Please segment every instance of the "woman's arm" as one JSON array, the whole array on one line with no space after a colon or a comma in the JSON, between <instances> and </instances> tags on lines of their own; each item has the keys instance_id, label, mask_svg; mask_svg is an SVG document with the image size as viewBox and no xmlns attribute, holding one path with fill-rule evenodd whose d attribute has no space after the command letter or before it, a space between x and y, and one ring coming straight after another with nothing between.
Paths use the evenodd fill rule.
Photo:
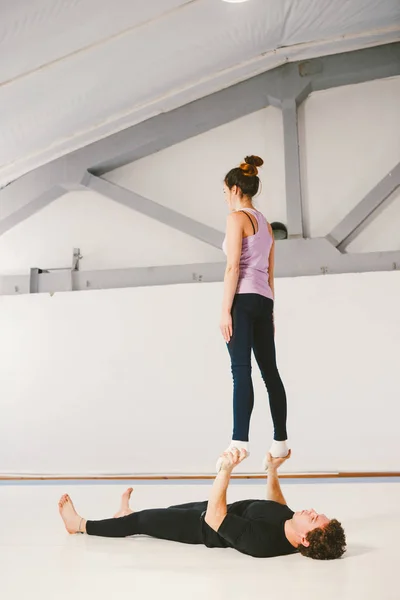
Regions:
<instances>
[{"instance_id":1,"label":"woman's arm","mask_svg":"<svg viewBox=\"0 0 400 600\"><path fill-rule=\"evenodd\" d=\"M269 284L272 291L273 297L274 300L275 298L274 281L274 276L275 254L275 242L272 228L270 224L268 222L268 228L272 238L272 244L269 256L269 266L268 270L269 274Z\"/></svg>"},{"instance_id":2,"label":"woman's arm","mask_svg":"<svg viewBox=\"0 0 400 600\"><path fill-rule=\"evenodd\" d=\"M227 262L224 280L224 286L221 321L220 328L226 342L229 342L232 335L232 325L231 310L238 283L239 275L239 270L243 236L243 226L242 215L237 213L233 213L228 216L226 233L227 253Z\"/></svg>"},{"instance_id":3,"label":"woman's arm","mask_svg":"<svg viewBox=\"0 0 400 600\"><path fill-rule=\"evenodd\" d=\"M268 228L272 238L272 243L269 256L269 265L268 269L269 279L269 285L271 289L274 303L275 303L274 277L275 254L275 242L272 227L268 222ZM274 323L274 312L272 316ZM274 334L275 332L275 323L274 325Z\"/></svg>"}]
</instances>

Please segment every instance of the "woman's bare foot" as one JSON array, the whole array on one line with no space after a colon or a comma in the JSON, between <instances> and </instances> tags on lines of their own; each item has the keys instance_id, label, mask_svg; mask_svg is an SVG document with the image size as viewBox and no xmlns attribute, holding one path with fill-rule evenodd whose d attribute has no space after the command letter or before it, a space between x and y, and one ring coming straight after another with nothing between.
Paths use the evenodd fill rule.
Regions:
<instances>
[{"instance_id":1,"label":"woman's bare foot","mask_svg":"<svg viewBox=\"0 0 400 600\"><path fill-rule=\"evenodd\" d=\"M118 512L114 515L114 518L119 518L133 513L133 512L130 508L129 503L131 495L133 491L133 488L128 488L122 495L120 508Z\"/></svg>"},{"instance_id":2,"label":"woman's bare foot","mask_svg":"<svg viewBox=\"0 0 400 600\"><path fill-rule=\"evenodd\" d=\"M70 497L65 493L61 498L58 504L60 514L64 522L66 528L69 533L72 534L78 533L79 531L84 532L85 530L86 521L81 518L77 513ZM79 529L80 525L82 527Z\"/></svg>"}]
</instances>

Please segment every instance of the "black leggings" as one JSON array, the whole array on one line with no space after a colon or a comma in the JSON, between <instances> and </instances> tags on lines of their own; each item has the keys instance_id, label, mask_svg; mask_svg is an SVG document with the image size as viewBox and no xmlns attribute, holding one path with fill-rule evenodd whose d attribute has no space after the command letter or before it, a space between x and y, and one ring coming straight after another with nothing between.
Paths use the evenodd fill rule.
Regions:
<instances>
[{"instance_id":1,"label":"black leggings","mask_svg":"<svg viewBox=\"0 0 400 600\"><path fill-rule=\"evenodd\" d=\"M273 300L258 294L237 294L232 305L233 335L227 346L230 354L234 388L233 393L233 431L232 440L248 441L250 420L254 404L254 396L251 373L251 352L252 348L268 392L270 407L274 428L274 440L283 441L287 439L286 421L287 417L287 403L285 390L277 368L274 336L273 313Z\"/></svg>"},{"instance_id":2,"label":"black leggings","mask_svg":"<svg viewBox=\"0 0 400 600\"><path fill-rule=\"evenodd\" d=\"M107 537L126 537L139 534L146 535L156 538L190 544L203 544L202 528L203 524L202 515L207 509L207 501L203 502L184 504L162 509L152 509L135 512L127 516L97 521L86 521L86 531L88 535Z\"/></svg>"}]
</instances>

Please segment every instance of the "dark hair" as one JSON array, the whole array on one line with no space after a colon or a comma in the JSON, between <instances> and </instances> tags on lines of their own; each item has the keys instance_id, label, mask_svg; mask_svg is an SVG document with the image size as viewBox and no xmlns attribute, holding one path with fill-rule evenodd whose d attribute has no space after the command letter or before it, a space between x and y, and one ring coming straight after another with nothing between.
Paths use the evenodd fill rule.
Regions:
<instances>
[{"instance_id":1,"label":"dark hair","mask_svg":"<svg viewBox=\"0 0 400 600\"><path fill-rule=\"evenodd\" d=\"M301 545L298 548L301 554L314 559L325 560L329 560L339 558L343 555L346 549L346 538L344 530L340 522L335 519L332 519L327 526L309 531L306 537L307 541L311 544L308 547Z\"/></svg>"},{"instance_id":2,"label":"dark hair","mask_svg":"<svg viewBox=\"0 0 400 600\"><path fill-rule=\"evenodd\" d=\"M251 155L246 157L239 167L234 168L229 171L225 177L224 181L228 188L232 190L232 187L237 186L243 195L251 197L255 196L259 190L260 180L258 176L258 167L262 166L264 161L258 156Z\"/></svg>"}]
</instances>

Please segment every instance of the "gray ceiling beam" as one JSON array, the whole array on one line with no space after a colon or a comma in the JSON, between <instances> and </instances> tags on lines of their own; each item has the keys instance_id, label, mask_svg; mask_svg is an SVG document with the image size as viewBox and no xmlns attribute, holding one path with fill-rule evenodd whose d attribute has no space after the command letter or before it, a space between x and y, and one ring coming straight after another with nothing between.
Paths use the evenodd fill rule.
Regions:
<instances>
[{"instance_id":1,"label":"gray ceiling beam","mask_svg":"<svg viewBox=\"0 0 400 600\"><path fill-rule=\"evenodd\" d=\"M26 294L30 293L30 275L0 275L0 295L15 295Z\"/></svg>"},{"instance_id":2,"label":"gray ceiling beam","mask_svg":"<svg viewBox=\"0 0 400 600\"><path fill-rule=\"evenodd\" d=\"M352 52L338 54L328 57L314 59L310 61L303 61L298 67L302 76L307 77L310 70L313 91L317 91L345 85L357 84L365 82L399 75L400 49L400 42L377 47L369 48ZM311 73L317 69L318 73Z\"/></svg>"},{"instance_id":3,"label":"gray ceiling beam","mask_svg":"<svg viewBox=\"0 0 400 600\"><path fill-rule=\"evenodd\" d=\"M287 277L310 276L325 274L358 273L367 272L400 270L400 251L363 253L342 253L325 238L297 239L277 241L276 245L275 272L277 277Z\"/></svg>"},{"instance_id":4,"label":"gray ceiling beam","mask_svg":"<svg viewBox=\"0 0 400 600\"><path fill-rule=\"evenodd\" d=\"M67 190L57 185L42 192L34 199L29 201L13 212L0 220L0 236L20 223L34 215L34 214L65 194Z\"/></svg>"},{"instance_id":5,"label":"gray ceiling beam","mask_svg":"<svg viewBox=\"0 0 400 600\"><path fill-rule=\"evenodd\" d=\"M103 289L113 289L174 284L209 282L217 282L223 280L226 264L221 262L214 263L161 266L152 267L86 271L52 271L39 273L36 284L38 293L51 293L70 291L83 291ZM30 293L31 278L29 274L20 276L0 276L0 295L16 295Z\"/></svg>"},{"instance_id":6,"label":"gray ceiling beam","mask_svg":"<svg viewBox=\"0 0 400 600\"><path fill-rule=\"evenodd\" d=\"M261 109L271 104L278 106L286 99L298 98L299 90L315 90L387 77L400 75L400 43L378 47L294 63L282 66L176 109L159 115L100 140L36 169L0 190L0 217L8 216L10 200L14 199L13 211L35 199L55 185L78 185L84 173L89 170L96 175L100 175L192 137Z\"/></svg>"},{"instance_id":7,"label":"gray ceiling beam","mask_svg":"<svg viewBox=\"0 0 400 600\"><path fill-rule=\"evenodd\" d=\"M221 250L224 237L223 233L211 227L197 221L165 206L142 196L132 191L89 173L82 181L82 185L118 203L168 226L208 244Z\"/></svg>"},{"instance_id":8,"label":"gray ceiling beam","mask_svg":"<svg viewBox=\"0 0 400 600\"><path fill-rule=\"evenodd\" d=\"M295 99L283 100L282 108L284 143L285 171L286 201L287 209L287 226L289 238L303 237L303 218L300 164L297 103Z\"/></svg>"},{"instance_id":9,"label":"gray ceiling beam","mask_svg":"<svg viewBox=\"0 0 400 600\"><path fill-rule=\"evenodd\" d=\"M52 293L71 290L78 291L100 289L110 289L206 282L223 282L226 262L216 263L192 264L121 269L86 271L74 271L68 270L60 271L38 272L35 288L40 293ZM297 239L277 241L275 273L277 277L317 276L323 274L334 274L400 270L400 251L350 254L338 252L324 237L314 239ZM31 280L30 275L20 276L0 276L0 295L12 295L29 293Z\"/></svg>"},{"instance_id":10,"label":"gray ceiling beam","mask_svg":"<svg viewBox=\"0 0 400 600\"><path fill-rule=\"evenodd\" d=\"M280 93L280 107L282 111L285 171L285 182L288 235L290 239L304 236L303 209L300 161L300 147L298 125L298 106L305 100L312 90L311 82L304 81L299 75L298 66L294 73L291 65L286 65L282 70L282 83ZM319 73L319 67L312 72Z\"/></svg>"},{"instance_id":11,"label":"gray ceiling beam","mask_svg":"<svg viewBox=\"0 0 400 600\"><path fill-rule=\"evenodd\" d=\"M79 167L75 161L67 157L62 157L28 173L22 176L13 182L0 189L0 219L5 218L31 201L37 198L42 194L55 186L68 186L70 182L79 181L83 176L85 170Z\"/></svg>"},{"instance_id":12,"label":"gray ceiling beam","mask_svg":"<svg viewBox=\"0 0 400 600\"><path fill-rule=\"evenodd\" d=\"M76 162L66 157L63 157L30 172L0 190L0 235L22 222L67 192L71 182L79 182L84 173Z\"/></svg>"},{"instance_id":13,"label":"gray ceiling beam","mask_svg":"<svg viewBox=\"0 0 400 600\"><path fill-rule=\"evenodd\" d=\"M99 176L144 157L152 154L267 107L278 94L281 77L279 70L272 70L197 100L168 112L163 113L87 146L76 152L79 161L85 163L90 171Z\"/></svg>"},{"instance_id":14,"label":"gray ceiling beam","mask_svg":"<svg viewBox=\"0 0 400 600\"><path fill-rule=\"evenodd\" d=\"M226 267L225 263L218 262L216 263L192 264L161 266L146 268L120 269L104 271L80 272L72 273L74 290L79 290L136 287L177 284L212 282L222 281Z\"/></svg>"},{"instance_id":15,"label":"gray ceiling beam","mask_svg":"<svg viewBox=\"0 0 400 600\"><path fill-rule=\"evenodd\" d=\"M299 96L302 90L313 91L393 76L400 75L400 43L287 64L205 97L169 112L154 117L77 151L76 155L93 174L100 175L176 144L192 137L266 107L271 104L276 106L285 98L302 100Z\"/></svg>"},{"instance_id":16,"label":"gray ceiling beam","mask_svg":"<svg viewBox=\"0 0 400 600\"><path fill-rule=\"evenodd\" d=\"M379 213L382 209L386 207L390 198L393 193L400 185L400 161L342 220L327 236L328 240L342 252Z\"/></svg>"},{"instance_id":17,"label":"gray ceiling beam","mask_svg":"<svg viewBox=\"0 0 400 600\"><path fill-rule=\"evenodd\" d=\"M400 270L400 251L376 253L343 254L334 249L326 240L318 238L314 240L306 240L302 239L278 241L276 256L276 274L278 278L287 277L314 276L324 274L336 274ZM105 287L120 287L117 283L126 283L121 287L174 284L182 283L223 282L226 262L211 263L127 269L104 271L92 271L90 277L88 272L81 271L73 273L74 289L90 289L96 286L99 290Z\"/></svg>"}]
</instances>

